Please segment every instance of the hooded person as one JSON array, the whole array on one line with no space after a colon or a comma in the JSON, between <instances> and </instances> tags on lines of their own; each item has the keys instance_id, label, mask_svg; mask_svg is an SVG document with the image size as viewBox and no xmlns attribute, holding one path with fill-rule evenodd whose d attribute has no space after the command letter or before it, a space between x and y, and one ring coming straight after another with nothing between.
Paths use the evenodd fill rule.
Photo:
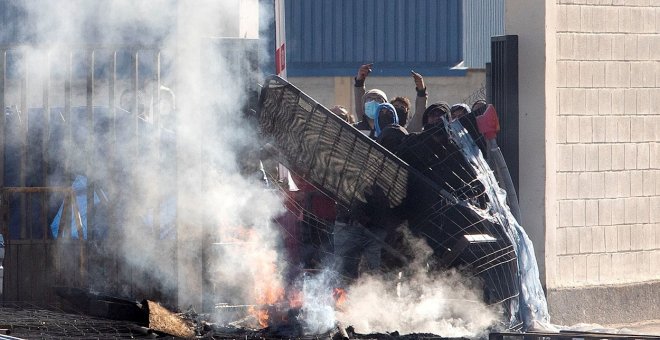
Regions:
<instances>
[{"instance_id":1,"label":"hooded person","mask_svg":"<svg viewBox=\"0 0 660 340\"><path fill-rule=\"evenodd\" d=\"M450 109L450 114L452 122L453 121L461 118L471 113L471 109L470 108L467 104L463 103L456 103L458 104L453 104Z\"/></svg>"},{"instance_id":2,"label":"hooded person","mask_svg":"<svg viewBox=\"0 0 660 340\"><path fill-rule=\"evenodd\" d=\"M364 269L369 272L378 272L381 267L381 254L382 246L387 235L397 221L396 210L389 209L385 191L375 182L364 193L365 201L356 203L350 210L338 207L333 234L333 240L336 270L342 277L343 284L350 282L358 278L361 259L364 259ZM398 118L395 108L386 101L385 94L379 90L369 90L363 97L365 111L363 116L363 120L354 126L372 138L375 138L394 126L398 126ZM378 101L383 101L375 106L371 104Z\"/></svg>"},{"instance_id":3,"label":"hooded person","mask_svg":"<svg viewBox=\"0 0 660 340\"><path fill-rule=\"evenodd\" d=\"M378 114L375 121L375 131L376 141L391 152L396 154L403 139L408 135L408 131L403 127L399 123L397 112L393 105L389 104L382 104L378 106Z\"/></svg>"},{"instance_id":4,"label":"hooded person","mask_svg":"<svg viewBox=\"0 0 660 340\"><path fill-rule=\"evenodd\" d=\"M424 112L422 116L422 121L423 131L424 131L435 126L442 121L442 117L445 117L445 120L449 118L450 111L450 107L448 103L443 101L439 101L439 102L429 105Z\"/></svg>"},{"instance_id":5,"label":"hooded person","mask_svg":"<svg viewBox=\"0 0 660 340\"><path fill-rule=\"evenodd\" d=\"M476 180L477 176L473 169L467 162L459 147L452 139L449 132L450 116L450 106L445 102L440 101L431 105L425 110L423 116L424 130L417 134L411 134L402 139L395 154L409 165L417 170L423 175L460 200L468 200L479 206L485 204L482 200L483 185ZM426 197L417 199L426 200Z\"/></svg>"},{"instance_id":6,"label":"hooded person","mask_svg":"<svg viewBox=\"0 0 660 340\"><path fill-rule=\"evenodd\" d=\"M423 123L423 128L422 132L409 134L406 129L394 124L387 126L380 122L378 125L381 130L377 132L378 137L377 141L391 152L398 156L415 168L426 170L428 160L436 158L437 153L444 154L443 150L450 144L445 130L445 126L448 122L450 111L450 107L448 103L441 101L430 105L426 108L422 115L421 123ZM381 112L385 113L388 110L392 110L386 106L382 106Z\"/></svg>"},{"instance_id":7,"label":"hooded person","mask_svg":"<svg viewBox=\"0 0 660 340\"><path fill-rule=\"evenodd\" d=\"M374 123L377 113L378 105L382 103L387 103L387 97L385 93L378 89L371 89L362 96L360 104L356 108L356 112L360 116L361 112L361 120L357 123L353 125L364 134L373 139L375 138L374 127Z\"/></svg>"},{"instance_id":8,"label":"hooded person","mask_svg":"<svg viewBox=\"0 0 660 340\"><path fill-rule=\"evenodd\" d=\"M480 99L475 101L472 105L468 119L469 124L462 121L461 122L468 132L472 137L477 146L478 146L484 157L488 154L487 151L486 140L479 130L477 123L477 118L483 114L484 114L488 104L485 100Z\"/></svg>"},{"instance_id":9,"label":"hooded person","mask_svg":"<svg viewBox=\"0 0 660 340\"><path fill-rule=\"evenodd\" d=\"M452 105L451 110L452 124L457 121L463 126L482 153L486 158L486 144L483 135L479 132L477 124L477 116L481 115L485 110L485 106L484 104L483 109L479 106L475 107L478 109L473 111L467 104L460 103ZM481 100L475 103L485 103L485 101Z\"/></svg>"},{"instance_id":10,"label":"hooded person","mask_svg":"<svg viewBox=\"0 0 660 340\"><path fill-rule=\"evenodd\" d=\"M389 103L382 103L377 106L376 109L377 114L375 115L374 122L374 132L376 139L380 136L385 128L391 125L398 125L399 121L397 112L393 105Z\"/></svg>"}]
</instances>

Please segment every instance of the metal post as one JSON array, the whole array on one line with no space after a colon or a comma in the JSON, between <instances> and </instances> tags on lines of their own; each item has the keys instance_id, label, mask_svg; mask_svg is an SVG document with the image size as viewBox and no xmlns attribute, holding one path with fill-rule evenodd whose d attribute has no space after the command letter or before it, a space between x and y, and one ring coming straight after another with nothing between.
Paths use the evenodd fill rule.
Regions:
<instances>
[{"instance_id":1,"label":"metal post","mask_svg":"<svg viewBox=\"0 0 660 340\"><path fill-rule=\"evenodd\" d=\"M42 185L49 185L48 176L50 165L49 149L48 145L50 138L50 129L51 125L50 118L50 83L51 79L50 60L50 52L46 51L45 54L45 67L46 69L43 84L43 94L44 128L42 142L42 178L43 180ZM47 240L51 234L48 230L49 225L48 220L48 209L49 203L48 196L45 192L41 197L42 210L41 214L43 223L42 228L43 239Z\"/></svg>"},{"instance_id":2,"label":"metal post","mask_svg":"<svg viewBox=\"0 0 660 340\"><path fill-rule=\"evenodd\" d=\"M67 52L64 88L64 109L65 131L65 137L64 160L65 176L71 176L71 160L69 154L69 146L71 146L73 141L71 118L72 120L72 75L73 71L72 66L73 60L73 56L72 52Z\"/></svg>"},{"instance_id":3,"label":"metal post","mask_svg":"<svg viewBox=\"0 0 660 340\"><path fill-rule=\"evenodd\" d=\"M95 134L94 97L94 86L95 52L94 49L87 51L87 67L88 65L86 84L86 113L88 131L87 142L87 149L85 173L87 180L87 190L86 194L87 206L86 222L87 226L87 235L89 239L94 233L94 215L95 211L94 202L95 183L96 179L94 174L94 170L96 162ZM83 235L79 235L79 239L83 239Z\"/></svg>"},{"instance_id":4,"label":"metal post","mask_svg":"<svg viewBox=\"0 0 660 340\"><path fill-rule=\"evenodd\" d=\"M5 173L4 161L5 157L6 135L6 115L5 110L6 104L5 100L6 82L6 67L7 51L3 48L0 52L0 108L3 112L0 118L0 189L6 185L4 179ZM1 232L6 246L9 239L8 226L8 206L8 200L0 191L0 234ZM8 278L7 278L3 272L3 279L0 287L2 292L6 291L4 288ZM2 294L3 298L3 302L6 294ZM4 255L7 257L8 253Z\"/></svg>"},{"instance_id":5,"label":"metal post","mask_svg":"<svg viewBox=\"0 0 660 340\"><path fill-rule=\"evenodd\" d=\"M0 119L0 187L4 187L4 166L5 140L6 114L5 110L6 104L5 100L6 84L6 66L7 52L5 48L0 51L0 108L3 111L2 116ZM0 195L0 202L4 202L4 198ZM6 234L3 236L7 236Z\"/></svg>"},{"instance_id":6,"label":"metal post","mask_svg":"<svg viewBox=\"0 0 660 340\"><path fill-rule=\"evenodd\" d=\"M129 156L134 157L136 162L138 160L139 150L139 121L140 117L139 106L139 53L137 50L132 53L131 68L132 72L131 89L133 93L132 101L131 106L131 110L133 115L132 120L133 124L132 128L134 133L134 147L132 151L135 153Z\"/></svg>"},{"instance_id":7,"label":"metal post","mask_svg":"<svg viewBox=\"0 0 660 340\"><path fill-rule=\"evenodd\" d=\"M152 113L152 149L151 156L152 160L150 172L154 174L159 182L162 177L162 171L159 170L161 155L161 134L160 109L160 88L161 84L160 63L160 51L156 50L154 53L154 64L155 68L153 76ZM160 186L156 186L154 189L154 193L156 198L155 202L153 218L153 230L156 231L154 235L157 240L158 232L161 228L160 221L160 211L162 198L159 190Z\"/></svg>"},{"instance_id":8,"label":"metal post","mask_svg":"<svg viewBox=\"0 0 660 340\"><path fill-rule=\"evenodd\" d=\"M111 117L110 132L110 156L112 160L116 156L116 145L117 141L116 134L116 107L117 103L116 94L116 85L117 75L116 64L117 54L116 50L112 50L110 56L110 70L108 90L109 90L108 96L109 100L109 109Z\"/></svg>"},{"instance_id":9,"label":"metal post","mask_svg":"<svg viewBox=\"0 0 660 340\"><path fill-rule=\"evenodd\" d=\"M20 111L19 115L20 119L20 137L21 149L19 175L19 186L26 186L27 169L28 137L28 126L29 122L27 96L28 88L28 57L27 52L24 52L22 60L23 63L22 68L23 74L21 80L21 88ZM20 195L19 201L20 221L20 239L27 239L31 236L28 232L27 221L29 210L27 206L27 202L26 195Z\"/></svg>"}]
</instances>

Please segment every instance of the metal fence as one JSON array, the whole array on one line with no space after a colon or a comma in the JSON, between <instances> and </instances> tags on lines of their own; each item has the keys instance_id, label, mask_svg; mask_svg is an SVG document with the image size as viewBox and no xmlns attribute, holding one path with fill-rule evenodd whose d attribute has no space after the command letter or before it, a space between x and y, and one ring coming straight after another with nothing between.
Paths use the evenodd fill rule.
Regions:
<instances>
[{"instance_id":1,"label":"metal fence","mask_svg":"<svg viewBox=\"0 0 660 340\"><path fill-rule=\"evenodd\" d=\"M0 105L5 111L0 120L0 195L2 211L1 224L6 246L3 301L27 301L37 304L57 304L59 300L52 290L54 286L90 287L90 275L100 278L95 282L103 288L124 295L137 293L137 282L149 279L148 275L121 262L113 253L114 243L120 242L112 230L122 225L121 204L107 197L124 197L127 203L132 193L130 184L139 175L146 173L164 180L172 180L173 172L162 171L163 158L170 157L173 150L173 138L165 132L173 120L173 106L162 106L169 99L161 81L161 59L164 53L158 47L142 46L79 46L54 50L32 50L24 46L1 46L0 51ZM157 209L161 200L144 202L145 208ZM145 294L159 297L158 284L152 284L155 288ZM156 231L160 223L156 213L152 225ZM165 249L173 247L170 240L161 240ZM151 236L158 240L158 233L154 232Z\"/></svg>"}]
</instances>

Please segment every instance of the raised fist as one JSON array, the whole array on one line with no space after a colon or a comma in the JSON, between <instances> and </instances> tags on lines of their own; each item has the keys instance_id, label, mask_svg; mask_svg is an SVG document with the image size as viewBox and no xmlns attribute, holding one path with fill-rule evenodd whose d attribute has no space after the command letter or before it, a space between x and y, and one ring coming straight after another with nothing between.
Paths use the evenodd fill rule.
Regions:
<instances>
[{"instance_id":1,"label":"raised fist","mask_svg":"<svg viewBox=\"0 0 660 340\"><path fill-rule=\"evenodd\" d=\"M357 81L365 80L369 74L372 70L373 63L371 63L362 65L361 66L358 71L356 78Z\"/></svg>"}]
</instances>

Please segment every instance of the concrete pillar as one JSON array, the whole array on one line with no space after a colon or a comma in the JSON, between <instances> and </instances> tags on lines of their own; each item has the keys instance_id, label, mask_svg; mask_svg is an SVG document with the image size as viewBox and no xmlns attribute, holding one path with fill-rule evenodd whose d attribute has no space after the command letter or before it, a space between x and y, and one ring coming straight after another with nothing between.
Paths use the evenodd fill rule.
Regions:
<instances>
[{"instance_id":1,"label":"concrete pillar","mask_svg":"<svg viewBox=\"0 0 660 340\"><path fill-rule=\"evenodd\" d=\"M519 51L519 130L519 157L523 166L520 170L520 188L519 197L523 225L534 245L542 283L549 284L554 276L548 269L555 268L550 264L555 258L551 255L553 248L556 204L554 199L555 193L554 144L556 73L554 28L556 5L554 1L507 0L505 4L506 8L505 35L518 35Z\"/></svg>"},{"instance_id":2,"label":"concrete pillar","mask_svg":"<svg viewBox=\"0 0 660 340\"><path fill-rule=\"evenodd\" d=\"M357 122L358 118L355 115L355 110L353 88L353 78L349 77L334 77L334 85L335 101L335 105L341 105L347 108L351 114L353 114Z\"/></svg>"}]
</instances>

